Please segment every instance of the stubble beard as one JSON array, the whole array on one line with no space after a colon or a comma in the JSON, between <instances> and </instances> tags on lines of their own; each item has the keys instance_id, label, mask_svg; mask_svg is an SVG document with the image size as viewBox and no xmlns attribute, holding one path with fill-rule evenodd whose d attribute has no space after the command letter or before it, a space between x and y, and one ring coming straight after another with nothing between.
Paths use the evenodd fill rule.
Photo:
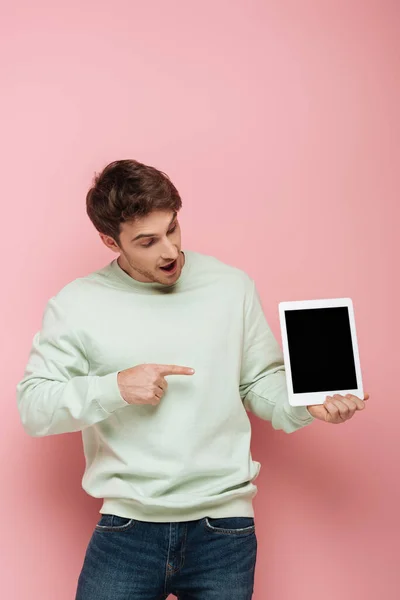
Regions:
<instances>
[{"instance_id":1,"label":"stubble beard","mask_svg":"<svg viewBox=\"0 0 400 600\"><path fill-rule=\"evenodd\" d=\"M150 280L148 283L158 283L164 285L171 285L171 282L167 280L167 281L157 278L154 274L154 272L150 272L142 269L136 265L131 262L125 252L124 253L125 259L129 265L133 272L136 272ZM177 259L178 263L178 270L177 275L180 274L185 261L181 250L179 250L179 254Z\"/></svg>"}]
</instances>

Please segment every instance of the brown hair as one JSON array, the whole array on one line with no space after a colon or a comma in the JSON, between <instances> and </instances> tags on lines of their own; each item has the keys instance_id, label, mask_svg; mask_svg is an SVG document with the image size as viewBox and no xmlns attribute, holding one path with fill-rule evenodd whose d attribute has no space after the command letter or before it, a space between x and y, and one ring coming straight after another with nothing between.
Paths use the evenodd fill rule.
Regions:
<instances>
[{"instance_id":1,"label":"brown hair","mask_svg":"<svg viewBox=\"0 0 400 600\"><path fill-rule=\"evenodd\" d=\"M86 208L88 216L96 229L100 232L111 237L119 244L120 240L120 224L138 217L143 217L156 210L174 211L178 212L182 205L179 193L166 174L153 167L128 159L115 161L107 165L102 172L96 175L92 186L86 195Z\"/></svg>"}]
</instances>

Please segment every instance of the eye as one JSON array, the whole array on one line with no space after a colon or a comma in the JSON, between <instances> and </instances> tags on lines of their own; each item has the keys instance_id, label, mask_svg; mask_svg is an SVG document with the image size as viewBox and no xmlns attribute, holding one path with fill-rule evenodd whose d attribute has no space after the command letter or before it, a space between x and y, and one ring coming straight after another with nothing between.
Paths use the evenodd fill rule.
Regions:
<instances>
[{"instance_id":1,"label":"eye","mask_svg":"<svg viewBox=\"0 0 400 600\"><path fill-rule=\"evenodd\" d=\"M146 244L141 244L142 247L147 248L153 245L154 243L154 239L152 239ZM168 234L172 234L176 229L177 227L177 223L175 223L173 227L168 231Z\"/></svg>"}]
</instances>

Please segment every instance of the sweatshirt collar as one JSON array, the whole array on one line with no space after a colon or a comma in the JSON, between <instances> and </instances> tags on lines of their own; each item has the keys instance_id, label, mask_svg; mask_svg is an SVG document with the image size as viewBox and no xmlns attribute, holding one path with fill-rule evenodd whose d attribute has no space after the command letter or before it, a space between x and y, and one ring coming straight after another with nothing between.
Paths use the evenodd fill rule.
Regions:
<instances>
[{"instance_id":1,"label":"sweatshirt collar","mask_svg":"<svg viewBox=\"0 0 400 600\"><path fill-rule=\"evenodd\" d=\"M181 252L184 254L185 260L180 277L177 281L169 285L167 285L157 282L140 282L132 277L120 267L116 258L109 264L110 270L118 279L119 281L123 282L132 289L144 293L173 292L179 289L187 278L191 263L191 252L186 250Z\"/></svg>"}]
</instances>

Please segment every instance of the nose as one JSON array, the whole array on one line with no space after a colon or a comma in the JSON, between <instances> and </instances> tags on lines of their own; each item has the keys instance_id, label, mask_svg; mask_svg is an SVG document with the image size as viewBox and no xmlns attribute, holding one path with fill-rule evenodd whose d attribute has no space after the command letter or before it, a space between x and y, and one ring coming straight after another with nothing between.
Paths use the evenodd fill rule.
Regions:
<instances>
[{"instance_id":1,"label":"nose","mask_svg":"<svg viewBox=\"0 0 400 600\"><path fill-rule=\"evenodd\" d=\"M167 239L164 244L162 255L163 259L166 260L174 260L178 257L179 253L179 249L168 239Z\"/></svg>"}]
</instances>

